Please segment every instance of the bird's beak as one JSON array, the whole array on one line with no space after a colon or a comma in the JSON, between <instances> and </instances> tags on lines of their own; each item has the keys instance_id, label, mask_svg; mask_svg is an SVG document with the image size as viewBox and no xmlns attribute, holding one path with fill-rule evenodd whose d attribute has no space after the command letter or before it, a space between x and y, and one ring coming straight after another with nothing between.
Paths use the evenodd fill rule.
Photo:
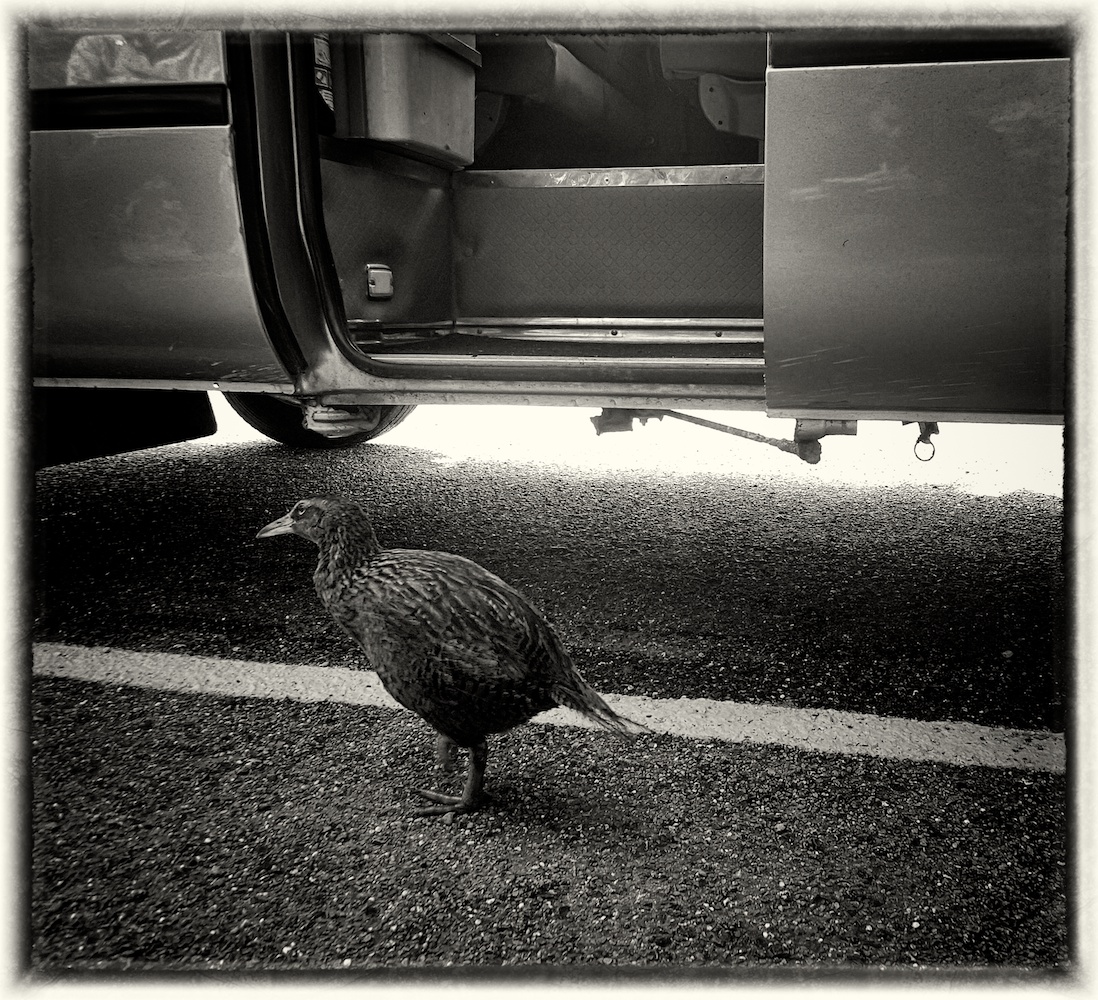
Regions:
<instances>
[{"instance_id":1,"label":"bird's beak","mask_svg":"<svg viewBox=\"0 0 1098 1000\"><path fill-rule=\"evenodd\" d=\"M256 538L265 538L294 532L294 522L288 512L286 515L270 523L264 527L257 533Z\"/></svg>"}]
</instances>

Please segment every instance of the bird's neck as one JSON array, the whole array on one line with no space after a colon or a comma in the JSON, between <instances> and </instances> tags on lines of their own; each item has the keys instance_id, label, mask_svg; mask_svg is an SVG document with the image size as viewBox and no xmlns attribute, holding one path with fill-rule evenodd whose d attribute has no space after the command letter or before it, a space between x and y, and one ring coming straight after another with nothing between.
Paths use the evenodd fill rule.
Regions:
<instances>
[{"instance_id":1,"label":"bird's neck","mask_svg":"<svg viewBox=\"0 0 1098 1000\"><path fill-rule=\"evenodd\" d=\"M332 528L322 540L319 546L319 560L316 575L334 583L346 578L360 568L381 550L372 528L368 525L340 525Z\"/></svg>"}]
</instances>

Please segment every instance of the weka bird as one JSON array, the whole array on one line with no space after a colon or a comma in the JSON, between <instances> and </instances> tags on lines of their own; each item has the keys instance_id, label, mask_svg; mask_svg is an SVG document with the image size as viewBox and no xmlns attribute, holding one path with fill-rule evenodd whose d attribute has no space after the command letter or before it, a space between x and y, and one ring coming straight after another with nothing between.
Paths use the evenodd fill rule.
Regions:
<instances>
[{"instance_id":1,"label":"weka bird","mask_svg":"<svg viewBox=\"0 0 1098 1000\"><path fill-rule=\"evenodd\" d=\"M423 718L439 734L436 744L440 764L447 765L454 745L471 750L466 782L461 797L418 789L417 793L439 805L421 810L420 815L472 811L480 800L487 758L486 736L508 730L557 705L575 709L610 730L630 735L630 727L645 728L617 714L581 677L553 629L525 597L501 579L469 559L445 552L381 548L365 511L351 500L329 497L316 497L298 502L287 514L258 531L259 539L293 532L320 547L314 582L320 600L341 627L357 641L387 690L397 701Z\"/></svg>"}]
</instances>

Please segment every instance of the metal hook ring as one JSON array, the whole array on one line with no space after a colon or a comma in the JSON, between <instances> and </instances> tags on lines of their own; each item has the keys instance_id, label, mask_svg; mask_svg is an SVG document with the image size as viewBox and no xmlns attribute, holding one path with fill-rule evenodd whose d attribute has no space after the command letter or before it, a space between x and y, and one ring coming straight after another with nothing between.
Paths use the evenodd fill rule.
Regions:
<instances>
[{"instance_id":1,"label":"metal hook ring","mask_svg":"<svg viewBox=\"0 0 1098 1000\"><path fill-rule=\"evenodd\" d=\"M936 450L934 442L928 439L924 440L921 436L915 443L914 450L915 457L922 462L929 462L934 458ZM919 451L919 446L923 444L929 445L930 451L926 457L922 456Z\"/></svg>"}]
</instances>

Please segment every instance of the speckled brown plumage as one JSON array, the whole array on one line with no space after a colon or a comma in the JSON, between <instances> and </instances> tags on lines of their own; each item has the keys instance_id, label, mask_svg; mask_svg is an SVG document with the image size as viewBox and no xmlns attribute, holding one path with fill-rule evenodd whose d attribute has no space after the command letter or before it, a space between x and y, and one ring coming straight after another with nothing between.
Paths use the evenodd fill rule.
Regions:
<instances>
[{"instance_id":1,"label":"speckled brown plumage","mask_svg":"<svg viewBox=\"0 0 1098 1000\"><path fill-rule=\"evenodd\" d=\"M357 504L340 498L320 497L298 502L288 514L260 530L259 537L296 533L318 544L319 558L313 579L318 597L339 625L359 643L385 687L397 701L423 718L441 735L440 758L446 758L447 742L473 750L466 789L461 799L432 792L421 793L441 805L426 812L448 812L474 808L480 793L488 735L506 731L557 705L575 709L607 728L626 735L630 722L614 712L578 673L561 642L540 613L515 588L471 560L444 552L381 548L367 516Z\"/></svg>"}]
</instances>

